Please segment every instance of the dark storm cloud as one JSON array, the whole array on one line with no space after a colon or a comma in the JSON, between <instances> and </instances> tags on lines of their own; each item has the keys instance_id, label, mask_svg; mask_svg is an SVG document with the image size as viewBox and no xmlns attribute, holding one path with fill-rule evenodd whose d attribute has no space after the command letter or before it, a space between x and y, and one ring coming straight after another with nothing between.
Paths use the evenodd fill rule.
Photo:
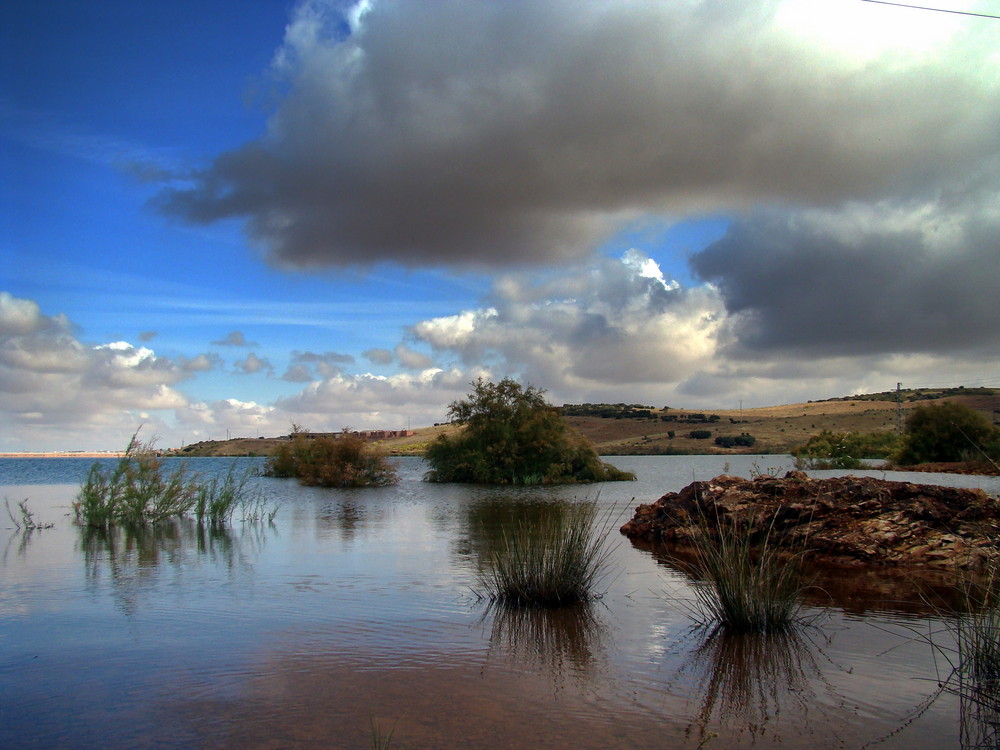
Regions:
<instances>
[{"instance_id":1,"label":"dark storm cloud","mask_svg":"<svg viewBox=\"0 0 1000 750\"><path fill-rule=\"evenodd\" d=\"M732 225L727 235L692 258L694 271L720 289L728 314L729 353L753 357L782 351L813 356L922 353L939 354L995 349L1000 342L1000 308L995 304L1000 283L1000 215L995 210L965 209L935 203L898 210L886 205L879 210L848 208L834 212L759 212Z\"/></svg>"},{"instance_id":2,"label":"dark storm cloud","mask_svg":"<svg viewBox=\"0 0 1000 750\"><path fill-rule=\"evenodd\" d=\"M273 65L283 95L263 137L218 157L186 187L165 189L154 201L161 211L199 223L240 216L274 262L286 266L364 265L387 260L407 265L508 266L530 262L548 263L585 255L623 219L640 214L744 206L785 199L818 204L918 190L996 153L1000 134L1000 97L990 74L993 30L973 25L924 54L867 55L803 40L799 35L844 20L845 4L694 2L374 2L345 36L341 4L316 0L299 5ZM784 20L786 7L811 9L803 28Z\"/></svg>"}]
</instances>

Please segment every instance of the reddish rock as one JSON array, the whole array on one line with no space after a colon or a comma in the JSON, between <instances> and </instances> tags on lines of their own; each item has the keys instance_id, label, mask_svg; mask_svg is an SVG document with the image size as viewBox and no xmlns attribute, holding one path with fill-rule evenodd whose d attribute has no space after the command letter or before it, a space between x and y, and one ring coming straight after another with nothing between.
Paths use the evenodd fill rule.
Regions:
<instances>
[{"instance_id":1,"label":"reddish rock","mask_svg":"<svg viewBox=\"0 0 1000 750\"><path fill-rule=\"evenodd\" d=\"M810 478L802 472L790 471L782 478L763 476L750 480L724 475L690 484L677 493L669 493L653 503L637 506L634 517L620 528L630 538L651 541L687 541L697 534L699 522L724 525L748 523L750 532L796 550L806 549L808 557L856 564L976 567L1000 558L1000 501L978 490L889 481L867 477Z\"/></svg>"}]
</instances>

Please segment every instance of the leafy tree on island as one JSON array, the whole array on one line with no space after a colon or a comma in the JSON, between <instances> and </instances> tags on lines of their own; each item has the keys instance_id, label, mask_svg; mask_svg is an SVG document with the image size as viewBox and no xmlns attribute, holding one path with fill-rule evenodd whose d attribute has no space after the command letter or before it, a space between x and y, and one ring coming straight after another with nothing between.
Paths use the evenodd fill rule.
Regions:
<instances>
[{"instance_id":1,"label":"leafy tree on island","mask_svg":"<svg viewBox=\"0 0 1000 750\"><path fill-rule=\"evenodd\" d=\"M601 461L591 444L562 420L556 408L546 402L543 390L530 386L524 387L509 377L495 383L480 378L472 384L473 390L467 398L450 403L448 412L450 421L464 427L455 436L441 435L428 449L425 456L431 467L424 479L435 482L465 482L503 484L546 484L634 480L635 476Z\"/></svg>"}]
</instances>

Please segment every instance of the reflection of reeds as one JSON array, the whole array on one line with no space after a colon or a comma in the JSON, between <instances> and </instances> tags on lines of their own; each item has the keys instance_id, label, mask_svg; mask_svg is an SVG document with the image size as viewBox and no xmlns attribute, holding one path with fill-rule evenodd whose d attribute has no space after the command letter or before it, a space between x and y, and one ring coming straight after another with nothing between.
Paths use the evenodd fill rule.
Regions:
<instances>
[{"instance_id":1,"label":"reflection of reeds","mask_svg":"<svg viewBox=\"0 0 1000 750\"><path fill-rule=\"evenodd\" d=\"M226 526L211 526L198 524L191 519L178 519L147 527L80 528L80 538L88 579L94 581L108 574L114 583L114 592L128 611L135 609L141 593L165 573L184 569L203 560L219 563L230 571L249 566L246 560L249 548L256 552L264 544L269 527L258 525L243 526L243 534L235 534Z\"/></svg>"},{"instance_id":2,"label":"reflection of reeds","mask_svg":"<svg viewBox=\"0 0 1000 750\"><path fill-rule=\"evenodd\" d=\"M501 528L498 540L491 550L486 565L478 578L486 597L494 601L510 605L529 605L549 607L565 606L593 599L599 594L598 589L607 573L611 550L606 541L608 529L596 526L597 506L593 501L569 506L557 513L549 513L531 521L520 519Z\"/></svg>"},{"instance_id":3,"label":"reflection of reeds","mask_svg":"<svg viewBox=\"0 0 1000 750\"><path fill-rule=\"evenodd\" d=\"M558 671L566 663L578 672L585 672L591 667L601 643L604 627L593 611L593 605L585 602L574 606L556 609L514 606L497 603L491 604L486 614L492 614L493 618L490 640L491 646L512 657L535 663L550 671Z\"/></svg>"},{"instance_id":4,"label":"reflection of reeds","mask_svg":"<svg viewBox=\"0 0 1000 750\"><path fill-rule=\"evenodd\" d=\"M737 729L762 735L769 718L781 712L784 702L791 700L803 706L810 704L811 694L809 675L821 675L812 652L813 644L797 631L764 634L754 633L734 633L718 626L709 631L691 657L691 664L702 673L701 686L703 696L697 724L703 736L714 717Z\"/></svg>"},{"instance_id":5,"label":"reflection of reeds","mask_svg":"<svg viewBox=\"0 0 1000 750\"><path fill-rule=\"evenodd\" d=\"M370 720L371 725L370 746L371 750L388 750L391 746L392 738L394 734L396 725L394 724L388 733L384 732L376 719L373 716Z\"/></svg>"}]
</instances>

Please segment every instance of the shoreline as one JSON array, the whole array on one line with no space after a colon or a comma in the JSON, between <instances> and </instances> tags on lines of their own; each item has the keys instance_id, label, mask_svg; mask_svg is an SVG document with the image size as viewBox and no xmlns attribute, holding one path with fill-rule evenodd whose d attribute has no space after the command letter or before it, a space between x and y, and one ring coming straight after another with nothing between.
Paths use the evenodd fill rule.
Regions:
<instances>
[{"instance_id":1,"label":"shoreline","mask_svg":"<svg viewBox=\"0 0 1000 750\"><path fill-rule=\"evenodd\" d=\"M72 457L81 458L118 458L124 455L124 451L53 451L51 452L0 452L0 458L68 458Z\"/></svg>"}]
</instances>

